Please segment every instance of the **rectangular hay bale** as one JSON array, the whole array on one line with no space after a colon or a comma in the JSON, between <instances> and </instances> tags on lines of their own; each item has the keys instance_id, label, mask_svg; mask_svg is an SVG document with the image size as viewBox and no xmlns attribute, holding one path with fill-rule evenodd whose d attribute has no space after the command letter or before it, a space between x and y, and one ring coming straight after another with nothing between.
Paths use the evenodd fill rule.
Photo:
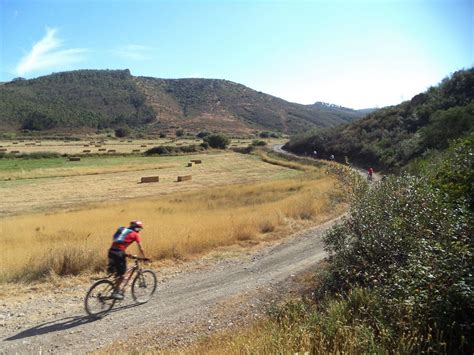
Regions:
<instances>
[{"instance_id":1,"label":"rectangular hay bale","mask_svg":"<svg viewBox=\"0 0 474 355\"><path fill-rule=\"evenodd\" d=\"M79 161L82 159L79 157L75 157L71 156L70 158L69 156L69 161Z\"/></svg>"},{"instance_id":2,"label":"rectangular hay bale","mask_svg":"<svg viewBox=\"0 0 474 355\"><path fill-rule=\"evenodd\" d=\"M202 162L203 161L196 159L192 159L194 160L190 160L191 162L197 164L201 164Z\"/></svg>"},{"instance_id":3,"label":"rectangular hay bale","mask_svg":"<svg viewBox=\"0 0 474 355\"><path fill-rule=\"evenodd\" d=\"M147 177L141 177L141 183L148 183L155 182L159 182L159 176L149 176Z\"/></svg>"},{"instance_id":4,"label":"rectangular hay bale","mask_svg":"<svg viewBox=\"0 0 474 355\"><path fill-rule=\"evenodd\" d=\"M89 153L92 151L90 150L83 150L84 153Z\"/></svg>"},{"instance_id":5,"label":"rectangular hay bale","mask_svg":"<svg viewBox=\"0 0 474 355\"><path fill-rule=\"evenodd\" d=\"M192 180L192 176L190 175L186 175L182 176L178 176L177 178L177 182L187 181Z\"/></svg>"}]
</instances>

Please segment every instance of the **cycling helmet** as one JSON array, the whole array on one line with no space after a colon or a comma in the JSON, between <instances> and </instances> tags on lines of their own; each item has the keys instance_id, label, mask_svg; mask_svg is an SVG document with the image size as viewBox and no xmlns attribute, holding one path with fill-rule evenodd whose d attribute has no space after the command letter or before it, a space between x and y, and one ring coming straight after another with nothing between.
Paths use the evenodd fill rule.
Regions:
<instances>
[{"instance_id":1,"label":"cycling helmet","mask_svg":"<svg viewBox=\"0 0 474 355\"><path fill-rule=\"evenodd\" d=\"M130 222L130 228L134 230L137 229L143 229L143 223L141 221L135 220Z\"/></svg>"}]
</instances>

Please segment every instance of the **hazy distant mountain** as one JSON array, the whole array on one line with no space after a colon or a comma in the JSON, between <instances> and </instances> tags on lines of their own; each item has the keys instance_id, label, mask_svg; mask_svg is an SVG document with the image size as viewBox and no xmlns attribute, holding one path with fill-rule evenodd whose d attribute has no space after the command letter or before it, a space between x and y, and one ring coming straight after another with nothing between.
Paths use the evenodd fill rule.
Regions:
<instances>
[{"instance_id":1,"label":"hazy distant mountain","mask_svg":"<svg viewBox=\"0 0 474 355\"><path fill-rule=\"evenodd\" d=\"M364 116L361 112L326 104L302 105L288 102L279 98L259 92L239 84L225 80L209 79L164 79L132 76L128 70L80 70L54 74L29 80L16 80L0 85L0 121L2 131L23 129L36 130L82 131L116 127L126 125L139 130L173 132L180 127L186 132L195 133L205 129L213 131L242 134L260 130L268 130L290 133L301 132L320 127L327 127L349 122Z\"/></svg>"}]
</instances>

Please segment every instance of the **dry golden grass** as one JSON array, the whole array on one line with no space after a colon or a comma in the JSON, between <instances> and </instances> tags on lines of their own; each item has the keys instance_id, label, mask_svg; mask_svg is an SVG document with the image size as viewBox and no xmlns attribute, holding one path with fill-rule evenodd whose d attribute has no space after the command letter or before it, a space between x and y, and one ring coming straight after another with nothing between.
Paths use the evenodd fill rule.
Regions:
<instances>
[{"instance_id":1,"label":"dry golden grass","mask_svg":"<svg viewBox=\"0 0 474 355\"><path fill-rule=\"evenodd\" d=\"M122 203L115 203L74 211L43 214L20 215L2 219L0 225L0 238L2 245L0 263L0 282L36 280L52 274L67 275L102 270L105 265L106 252L115 229L133 219L141 219L146 227L142 233L144 246L148 255L155 259L177 258L182 259L208 252L216 247L263 240L270 237L277 231L289 229L295 219L317 224L336 215L345 207L334 199L335 177L317 172L313 172L294 178L209 188L200 191L182 192L141 201L127 200Z\"/></svg>"},{"instance_id":2,"label":"dry golden grass","mask_svg":"<svg viewBox=\"0 0 474 355\"><path fill-rule=\"evenodd\" d=\"M160 145L171 146L200 145L203 139L185 138L160 138L158 139L108 139L99 143L99 139L84 140L76 141L44 140L35 142L26 140L22 141L0 140L0 146L8 152L19 151L22 153L45 152L45 151L71 155L83 155L85 150L90 150L90 153L97 154L107 154L107 151L111 149L120 154L125 153L131 153L135 150L139 150L143 151ZM245 147L252 143L252 139L232 139L230 145L236 147ZM268 145L275 144L283 144L287 140L280 138L271 138L267 139L258 139L265 141Z\"/></svg>"},{"instance_id":3,"label":"dry golden grass","mask_svg":"<svg viewBox=\"0 0 474 355\"><path fill-rule=\"evenodd\" d=\"M69 208L82 208L86 204L137 198L141 199L181 191L198 190L209 187L296 176L302 173L295 170L264 163L258 157L228 152L185 156L163 157L125 157L84 159L79 166L76 162L46 168L27 165L37 162L33 161L17 162L26 165L24 169L14 169L0 173L0 178L16 177L12 180L0 181L2 196L0 203L0 217L31 212L61 210ZM161 182L150 184L139 184L142 176L158 175ZM176 183L176 176L192 174L192 181ZM199 159L203 162L190 168L186 166L190 159Z\"/></svg>"}]
</instances>

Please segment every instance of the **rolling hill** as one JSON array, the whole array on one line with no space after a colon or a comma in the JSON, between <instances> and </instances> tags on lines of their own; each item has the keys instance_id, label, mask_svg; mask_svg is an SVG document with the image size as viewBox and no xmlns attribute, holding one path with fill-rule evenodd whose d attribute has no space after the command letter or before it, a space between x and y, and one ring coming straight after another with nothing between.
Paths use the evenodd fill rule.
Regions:
<instances>
[{"instance_id":1,"label":"rolling hill","mask_svg":"<svg viewBox=\"0 0 474 355\"><path fill-rule=\"evenodd\" d=\"M321 158L328 158L331 154L335 155L337 160L344 161L346 156L351 161L363 166L372 165L376 167L391 170L396 170L404 166L414 159L427 154L432 150L443 150L447 148L452 140L463 137L467 137L474 128L474 68L458 71L442 81L438 86L429 88L426 92L418 94L411 99L398 105L384 108L371 113L362 119L347 125L322 130L293 138L285 148L297 153L311 152L316 149Z\"/></svg>"},{"instance_id":2,"label":"rolling hill","mask_svg":"<svg viewBox=\"0 0 474 355\"><path fill-rule=\"evenodd\" d=\"M327 104L303 105L289 102L230 81L213 79L164 79L132 76L128 70L80 70L76 71L58 73L29 80L19 79L0 85L0 122L3 131L12 131L25 129L40 131L94 131L98 129L113 128L126 125L140 131L174 133L178 128L191 133L195 133L204 130L237 134L251 133L257 130L268 130L292 134L319 127L329 127L349 122L362 117L364 113Z\"/></svg>"}]
</instances>

